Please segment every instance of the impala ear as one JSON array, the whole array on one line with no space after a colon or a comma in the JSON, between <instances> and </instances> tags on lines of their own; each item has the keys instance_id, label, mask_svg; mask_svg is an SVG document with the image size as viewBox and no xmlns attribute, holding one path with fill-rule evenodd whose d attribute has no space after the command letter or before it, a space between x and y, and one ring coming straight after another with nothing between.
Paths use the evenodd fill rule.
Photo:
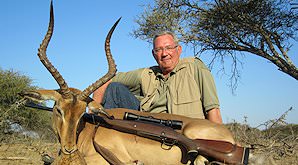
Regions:
<instances>
[{"instance_id":1,"label":"impala ear","mask_svg":"<svg viewBox=\"0 0 298 165\"><path fill-rule=\"evenodd\" d=\"M93 100L92 101L88 103L88 110L89 108L88 112L91 113L95 113L95 114L99 112L97 111L100 111L104 109L102 105Z\"/></svg>"},{"instance_id":2,"label":"impala ear","mask_svg":"<svg viewBox=\"0 0 298 165\"><path fill-rule=\"evenodd\" d=\"M41 103L42 102L47 100L51 100L56 101L60 99L61 98L62 98L61 94L54 90L35 90L31 91L25 91L18 94L24 98Z\"/></svg>"},{"instance_id":3,"label":"impala ear","mask_svg":"<svg viewBox=\"0 0 298 165\"><path fill-rule=\"evenodd\" d=\"M105 111L104 107L100 104L93 100L94 101L91 101L88 105L88 111L89 113L93 113L97 115L101 115L100 114L104 115L109 118L114 118L108 114L107 111Z\"/></svg>"}]
</instances>

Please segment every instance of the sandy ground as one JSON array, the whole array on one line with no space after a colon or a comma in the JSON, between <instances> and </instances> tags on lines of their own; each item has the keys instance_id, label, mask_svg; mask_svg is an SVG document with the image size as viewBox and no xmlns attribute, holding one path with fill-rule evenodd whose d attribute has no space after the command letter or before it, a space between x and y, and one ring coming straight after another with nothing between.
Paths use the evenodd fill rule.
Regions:
<instances>
[{"instance_id":1,"label":"sandy ground","mask_svg":"<svg viewBox=\"0 0 298 165\"><path fill-rule=\"evenodd\" d=\"M43 155L48 155L52 157L56 157L58 152L59 146L59 144L55 143L33 142L20 142L16 143L0 143L0 165L24 165L28 164L37 165L43 165L44 163L42 159ZM271 157L264 157L259 155L255 157L257 161L250 160L250 165L280 165L278 164L287 165L292 165L297 164L298 160L298 151L294 151L292 156L286 156L281 159L274 159Z\"/></svg>"},{"instance_id":2,"label":"sandy ground","mask_svg":"<svg viewBox=\"0 0 298 165\"><path fill-rule=\"evenodd\" d=\"M37 142L31 143L27 142L29 143L14 143L10 144L4 143L0 143L0 164L3 165L22 165L26 164L41 165L45 163L42 160L42 155L48 154L48 155L52 156L56 156L58 151L58 146L57 144L49 143L43 143Z\"/></svg>"}]
</instances>

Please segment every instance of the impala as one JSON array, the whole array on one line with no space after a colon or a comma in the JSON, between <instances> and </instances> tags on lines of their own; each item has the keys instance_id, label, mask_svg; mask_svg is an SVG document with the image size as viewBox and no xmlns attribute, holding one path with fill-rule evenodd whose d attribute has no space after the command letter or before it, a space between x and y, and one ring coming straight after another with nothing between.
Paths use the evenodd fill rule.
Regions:
<instances>
[{"instance_id":1,"label":"impala","mask_svg":"<svg viewBox=\"0 0 298 165\"><path fill-rule=\"evenodd\" d=\"M125 112L130 112L136 114L147 116L152 116L156 118L175 120L179 120L183 121L183 125L182 129L178 131L190 139L208 139L225 141L236 144L230 131L222 125L219 125L203 119L196 119L170 114L151 114L143 112L126 109L116 109L104 110L102 106L89 97L93 92L113 77L116 73L116 66L110 50L110 38L119 20L114 25L109 32L106 38L105 45L105 50L109 68L108 73L91 85L82 91L77 89L68 87L66 82L58 71L47 58L46 51L52 35L54 26L54 21L53 6L51 1L50 14L50 19L47 32L38 50L38 56L40 60L57 82L60 88L56 90L41 90L27 91L20 94L24 97L34 101L42 102L46 100L52 100L56 103L53 108L53 128L61 145L61 149L59 157L55 160L54 164L95 164L99 165L112 164L138 164L142 163L146 165L172 164L173 165L181 164L181 149L175 145L170 148L166 149L162 147L160 142L135 135L95 125L84 121L82 117L85 112L86 108L94 112L99 112L98 115L111 116L117 119L122 119ZM203 163L204 159L198 156L196 163Z\"/></svg>"}]
</instances>

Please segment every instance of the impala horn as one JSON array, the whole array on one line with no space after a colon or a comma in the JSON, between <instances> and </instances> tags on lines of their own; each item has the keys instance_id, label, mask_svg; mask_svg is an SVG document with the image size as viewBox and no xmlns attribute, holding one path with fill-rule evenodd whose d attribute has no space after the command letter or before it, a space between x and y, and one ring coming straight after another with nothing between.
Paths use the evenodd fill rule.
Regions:
<instances>
[{"instance_id":1,"label":"impala horn","mask_svg":"<svg viewBox=\"0 0 298 165\"><path fill-rule=\"evenodd\" d=\"M114 77L117 71L115 62L112 56L110 48L110 41L112 34L120 20L122 19L120 17L114 24L110 30L106 38L105 43L105 50L106 56L108 63L109 67L108 71L103 77L99 79L94 83L88 87L79 95L78 99L83 100L84 100L97 89L104 84Z\"/></svg>"},{"instance_id":2,"label":"impala horn","mask_svg":"<svg viewBox=\"0 0 298 165\"><path fill-rule=\"evenodd\" d=\"M46 53L47 47L51 39L53 33L54 25L54 17L53 4L51 0L50 13L50 20L47 32L38 50L38 55L40 60L47 69L51 74L54 78L60 87L60 91L61 95L65 98L70 98L71 96L71 94L69 88L67 84L61 75L58 71L51 63L47 57Z\"/></svg>"}]
</instances>

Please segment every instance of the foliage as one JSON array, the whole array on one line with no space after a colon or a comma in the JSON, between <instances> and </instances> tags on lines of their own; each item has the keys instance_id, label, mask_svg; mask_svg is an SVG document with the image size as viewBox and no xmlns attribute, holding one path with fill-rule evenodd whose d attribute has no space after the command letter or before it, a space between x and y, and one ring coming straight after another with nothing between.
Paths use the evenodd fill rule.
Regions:
<instances>
[{"instance_id":1,"label":"foliage","mask_svg":"<svg viewBox=\"0 0 298 165\"><path fill-rule=\"evenodd\" d=\"M263 160L256 164L296 164L298 157L298 124L289 124L285 122L286 117L287 113L293 109L291 108L282 115L282 116L277 119L273 119L263 123L256 127L255 128L251 127L245 123L244 124L240 124L236 122L230 123L226 125L233 133L235 138L237 142L244 146L251 147L252 149L252 153L258 156L259 160L263 156ZM262 125L264 129L259 129Z\"/></svg>"},{"instance_id":2,"label":"foliage","mask_svg":"<svg viewBox=\"0 0 298 165\"><path fill-rule=\"evenodd\" d=\"M238 67L241 62L238 52L247 52L253 55L259 56L277 66L279 70L298 80L298 70L287 53L291 47L290 41L297 40L298 18L298 14L290 5L291 0L217 0L213 1L185 0L155 0L155 6L148 5L146 9L135 21L140 27L133 31L132 35L137 38L149 41L153 38L154 34L159 31L168 30L176 32L181 41L192 46L195 54L198 55L206 51L213 51L213 56L210 65L211 67L217 59L224 64L226 57L231 57L232 61L231 79L231 87L236 88L240 75Z\"/></svg>"},{"instance_id":3,"label":"foliage","mask_svg":"<svg viewBox=\"0 0 298 165\"><path fill-rule=\"evenodd\" d=\"M32 90L38 87L31 86L32 80L29 78L16 72L11 70L5 71L0 69L0 90L1 88L0 97L0 141L9 140L15 134L10 134L13 132L8 131L10 123L18 123L23 127L29 130L37 131L39 133L44 137L54 136L51 130L51 114L48 112L44 112L38 111L34 109L24 107L25 100L20 97L18 93L25 90Z\"/></svg>"},{"instance_id":4,"label":"foliage","mask_svg":"<svg viewBox=\"0 0 298 165\"><path fill-rule=\"evenodd\" d=\"M0 87L1 91L0 96L0 105L6 107L11 105L17 101L18 100L20 100L20 96L18 96L18 93L23 90L30 90L35 88L30 86L32 80L25 76L21 75L17 72L10 70L6 71L0 70Z\"/></svg>"}]
</instances>

